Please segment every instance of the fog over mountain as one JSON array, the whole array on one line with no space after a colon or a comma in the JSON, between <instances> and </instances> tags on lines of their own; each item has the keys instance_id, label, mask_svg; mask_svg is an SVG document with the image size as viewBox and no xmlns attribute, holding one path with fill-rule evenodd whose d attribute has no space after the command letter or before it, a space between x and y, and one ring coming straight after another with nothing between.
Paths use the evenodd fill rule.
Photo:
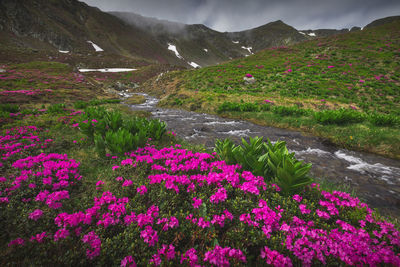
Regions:
<instances>
[{"instance_id":1,"label":"fog over mountain","mask_svg":"<svg viewBox=\"0 0 400 267\"><path fill-rule=\"evenodd\" d=\"M215 30L222 31L240 31L256 27L272 21L281 20L297 29L312 29L331 28L338 29L356 26L362 27L376 19L384 17L398 15L400 11L400 1L396 0L286 0L251 0L247 1L231 0L112 0L82 0L88 4L97 7L104 11L117 11L132 12L146 16L189 24L203 24Z\"/></svg>"}]
</instances>

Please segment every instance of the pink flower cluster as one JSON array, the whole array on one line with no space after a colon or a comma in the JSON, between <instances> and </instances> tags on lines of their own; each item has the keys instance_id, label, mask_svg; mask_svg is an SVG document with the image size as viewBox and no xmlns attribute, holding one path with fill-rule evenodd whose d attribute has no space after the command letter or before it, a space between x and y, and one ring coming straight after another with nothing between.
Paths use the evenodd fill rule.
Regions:
<instances>
[{"instance_id":1,"label":"pink flower cluster","mask_svg":"<svg viewBox=\"0 0 400 267\"><path fill-rule=\"evenodd\" d=\"M150 259L149 263L152 264L154 264L156 266L160 266L162 262L162 260L161 256L165 256L167 262L175 258L175 253L176 255L175 248L172 244L168 245L163 244L161 249L160 249L156 252L158 253L153 255L152 259Z\"/></svg>"},{"instance_id":2,"label":"pink flower cluster","mask_svg":"<svg viewBox=\"0 0 400 267\"><path fill-rule=\"evenodd\" d=\"M265 246L261 251L261 258L265 259L267 264L272 265L276 267L289 267L293 266L290 258L285 256L274 250L272 250Z\"/></svg>"},{"instance_id":3,"label":"pink flower cluster","mask_svg":"<svg viewBox=\"0 0 400 267\"><path fill-rule=\"evenodd\" d=\"M0 95L8 96L23 95L30 96L43 94L47 92L52 92L52 90L51 89L39 90L41 89L37 89L35 90L22 90L4 91L0 91Z\"/></svg>"},{"instance_id":4,"label":"pink flower cluster","mask_svg":"<svg viewBox=\"0 0 400 267\"><path fill-rule=\"evenodd\" d=\"M180 251L179 241L165 240L167 235L171 236L176 235L185 229L193 229L200 235L213 232L217 234L231 229L232 225L264 235L266 243L259 247L260 251L259 256L264 259L266 264L277 266L291 266L294 258L306 267L315 264L327 264L334 261L349 265L375 265L384 264L400 266L400 259L396 252L400 244L400 234L391 223L376 220L367 205L345 193L336 191L331 193L319 190L318 185L312 185L312 191L320 196L319 202L307 203L305 195L295 195L286 200L293 205L298 205L299 210L295 211L286 210L278 205L271 203L266 194L279 192L279 187L272 185L268 186L262 177L258 177L247 171L238 172L242 167L235 165L228 165L222 161L215 161L214 155L203 153L196 153L182 149L178 146L159 149L148 146L131 153L117 165L113 167L118 182L123 183L127 181L137 184L135 180L125 180L120 176L129 169L145 167L151 174L139 181L141 185L135 189L131 187L123 189L148 203L145 210L136 211L128 197L117 197L108 191L95 198L93 206L85 210L72 213L61 212L53 219L57 229L53 236L54 241L71 238L75 235L90 248L86 250L88 259L93 259L101 254L101 238L96 233L127 227L136 227L138 233L136 238L154 253L148 264L160 265L164 262L176 260L176 255L180 255L180 262L193 266L206 263L219 266L247 263L246 255L241 250L217 245L205 252L184 246L185 251ZM57 208L59 202L69 196L66 186L80 178L77 170L79 163L68 159L66 155L50 154L41 154L35 157L30 157L16 161L12 166L22 173L13 179L33 190L38 190L35 200L45 202L49 207ZM156 203L149 203L147 191L155 192L157 187L174 196L187 199L189 209L179 216L166 213L164 209L160 210ZM241 214L232 214L236 208L230 208L232 196L238 196L242 198L247 197L257 204ZM344 212L353 210L365 215L359 222L359 227L346 221L340 216ZM31 237L31 241L43 242L52 236L48 231ZM121 266L136 266L133 256L127 256L121 262ZM40 209L32 210L28 217L37 220L43 216ZM25 240L21 238L10 241L9 246L19 246L24 245ZM272 250L267 245L278 237L281 242ZM303 217L292 216L290 212L308 214ZM329 219L330 228L323 227ZM60 181L68 181L65 187ZM367 232L372 226L376 230ZM315 219L306 222L305 218ZM101 181L95 185L101 187Z\"/></svg>"},{"instance_id":5,"label":"pink flower cluster","mask_svg":"<svg viewBox=\"0 0 400 267\"><path fill-rule=\"evenodd\" d=\"M246 262L246 258L242 251L239 249L234 249L229 247L225 247L223 248L217 245L214 249L205 253L204 261L208 262L211 264L219 266L230 266L229 259L230 258L235 259L239 262L247 263Z\"/></svg>"},{"instance_id":6,"label":"pink flower cluster","mask_svg":"<svg viewBox=\"0 0 400 267\"><path fill-rule=\"evenodd\" d=\"M134 258L130 255L128 256L126 256L121 262L120 266L123 267L135 267L137 266L135 260L134 262Z\"/></svg>"},{"instance_id":7,"label":"pink flower cluster","mask_svg":"<svg viewBox=\"0 0 400 267\"><path fill-rule=\"evenodd\" d=\"M1 167L2 165L1 161L6 161L11 157L15 155L21 156L24 152L33 148L43 149L47 147L47 145L53 141L52 139L46 139L43 143L40 139L38 135L40 129L35 126L21 126L5 130L4 135L0 136L0 154L1 158L0 165Z\"/></svg>"},{"instance_id":8,"label":"pink flower cluster","mask_svg":"<svg viewBox=\"0 0 400 267\"><path fill-rule=\"evenodd\" d=\"M87 257L90 259L92 259L100 255L101 245L101 241L99 237L95 234L96 233L92 231L82 237L82 242L88 244L91 248L86 250Z\"/></svg>"}]
</instances>

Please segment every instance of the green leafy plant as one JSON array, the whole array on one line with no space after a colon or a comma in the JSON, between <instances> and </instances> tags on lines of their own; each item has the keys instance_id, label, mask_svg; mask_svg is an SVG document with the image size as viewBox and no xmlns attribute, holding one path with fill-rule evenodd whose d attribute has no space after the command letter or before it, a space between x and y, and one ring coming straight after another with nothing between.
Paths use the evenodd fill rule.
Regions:
<instances>
[{"instance_id":1,"label":"green leafy plant","mask_svg":"<svg viewBox=\"0 0 400 267\"><path fill-rule=\"evenodd\" d=\"M64 103L60 103L58 104L54 104L49 106L47 110L50 113L63 113L65 108L65 104Z\"/></svg>"},{"instance_id":2,"label":"green leafy plant","mask_svg":"<svg viewBox=\"0 0 400 267\"><path fill-rule=\"evenodd\" d=\"M101 107L88 107L82 116L79 125L80 131L87 136L90 142L94 142L98 154L103 157L107 151L114 154L122 155L139 147L143 147L147 142L150 137L156 141L161 139L166 132L167 127L166 123L157 119L149 120L145 118L140 118L136 117L132 118L123 118L121 113L118 111L108 111Z\"/></svg>"},{"instance_id":3,"label":"green leafy plant","mask_svg":"<svg viewBox=\"0 0 400 267\"><path fill-rule=\"evenodd\" d=\"M0 104L0 112L15 113L16 113L20 110L19 106L15 104L11 104L7 103L8 104Z\"/></svg>"},{"instance_id":4,"label":"green leafy plant","mask_svg":"<svg viewBox=\"0 0 400 267\"><path fill-rule=\"evenodd\" d=\"M313 117L319 122L325 124L339 124L354 123L361 122L365 119L365 115L363 113L359 112L350 109L346 109L340 108L342 109L334 110L327 110L316 112L314 112Z\"/></svg>"},{"instance_id":5,"label":"green leafy plant","mask_svg":"<svg viewBox=\"0 0 400 267\"><path fill-rule=\"evenodd\" d=\"M243 139L241 145L235 145L230 139L220 140L216 141L214 150L220 159L224 160L229 164L240 164L244 170L250 171L257 176L262 176L271 182L275 182L281 189L282 194L287 195L301 191L307 185L311 184L314 180L308 174L312 164L305 164L295 158L294 153L289 152L284 141L277 141L273 145L269 139L264 143L262 137L256 137L250 138L249 142Z\"/></svg>"},{"instance_id":6,"label":"green leafy plant","mask_svg":"<svg viewBox=\"0 0 400 267\"><path fill-rule=\"evenodd\" d=\"M152 138L159 141L166 132L167 126L165 122L161 122L161 121L157 119L153 119L148 122L147 129L147 135Z\"/></svg>"},{"instance_id":7,"label":"green leafy plant","mask_svg":"<svg viewBox=\"0 0 400 267\"><path fill-rule=\"evenodd\" d=\"M400 118L397 116L389 114L385 114L373 113L369 115L368 120L373 124L377 126L395 126L400 124Z\"/></svg>"},{"instance_id":8,"label":"green leafy plant","mask_svg":"<svg viewBox=\"0 0 400 267\"><path fill-rule=\"evenodd\" d=\"M114 111L110 111L112 112L106 112L105 116L105 120L107 125L111 130L116 131L121 127L123 123L122 115L120 112Z\"/></svg>"},{"instance_id":9,"label":"green leafy plant","mask_svg":"<svg viewBox=\"0 0 400 267\"><path fill-rule=\"evenodd\" d=\"M125 152L133 150L136 148L135 136L125 129L120 129L116 132L112 131L108 131L106 134L105 139L105 147L106 147L113 153L115 153L119 155L123 155ZM101 149L101 144L99 141L99 146Z\"/></svg>"}]
</instances>

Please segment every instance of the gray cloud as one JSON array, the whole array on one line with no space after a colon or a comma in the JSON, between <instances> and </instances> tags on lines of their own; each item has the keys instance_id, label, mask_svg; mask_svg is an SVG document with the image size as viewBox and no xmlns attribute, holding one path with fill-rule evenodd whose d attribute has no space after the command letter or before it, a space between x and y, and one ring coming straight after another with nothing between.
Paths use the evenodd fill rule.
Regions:
<instances>
[{"instance_id":1,"label":"gray cloud","mask_svg":"<svg viewBox=\"0 0 400 267\"><path fill-rule=\"evenodd\" d=\"M376 19L389 16L400 15L400 0L394 0L245 0L127 0L81 0L92 6L98 7L104 11L119 11L132 12L147 16L190 24L202 24L219 31L239 31L259 26L279 19L298 29L336 28L334 29L348 28L354 26L363 26Z\"/></svg>"}]
</instances>

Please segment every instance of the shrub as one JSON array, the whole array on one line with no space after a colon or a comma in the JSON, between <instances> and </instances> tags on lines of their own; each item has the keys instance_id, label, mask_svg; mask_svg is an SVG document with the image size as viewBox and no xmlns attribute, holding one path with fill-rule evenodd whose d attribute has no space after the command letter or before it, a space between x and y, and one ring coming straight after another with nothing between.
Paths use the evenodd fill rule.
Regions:
<instances>
[{"instance_id":1,"label":"shrub","mask_svg":"<svg viewBox=\"0 0 400 267\"><path fill-rule=\"evenodd\" d=\"M240 104L236 103L226 102L224 102L220 105L219 106L217 110L217 113L221 113L227 111L240 111Z\"/></svg>"},{"instance_id":2,"label":"shrub","mask_svg":"<svg viewBox=\"0 0 400 267\"><path fill-rule=\"evenodd\" d=\"M400 118L397 116L389 114L385 114L373 113L368 116L368 120L373 124L377 126L395 126L400 124Z\"/></svg>"},{"instance_id":3,"label":"shrub","mask_svg":"<svg viewBox=\"0 0 400 267\"><path fill-rule=\"evenodd\" d=\"M334 110L327 110L316 112L314 112L313 117L319 122L325 124L341 124L354 123L361 122L365 119L365 115L362 113L350 109L346 109L340 108L342 109Z\"/></svg>"}]
</instances>

